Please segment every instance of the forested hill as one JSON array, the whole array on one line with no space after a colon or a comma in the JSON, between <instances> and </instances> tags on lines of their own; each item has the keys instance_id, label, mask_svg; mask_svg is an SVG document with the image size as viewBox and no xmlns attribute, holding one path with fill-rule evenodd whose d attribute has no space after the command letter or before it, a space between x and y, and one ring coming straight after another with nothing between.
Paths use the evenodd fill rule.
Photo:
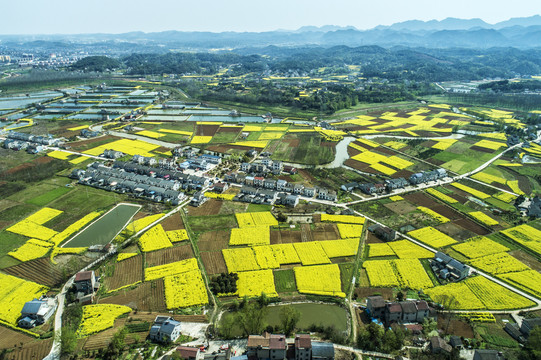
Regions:
<instances>
[{"instance_id":1,"label":"forested hill","mask_svg":"<svg viewBox=\"0 0 541 360\"><path fill-rule=\"evenodd\" d=\"M341 68L345 70L345 65L361 65L361 72L364 77L377 77L392 80L438 81L457 80L471 80L489 78L509 78L515 76L541 74L541 49L520 50L513 48L495 48L484 50L462 49L442 49L408 48L399 47L388 49L376 46L348 47L344 45L330 48L305 48L293 50L288 48L272 47L260 49L242 49L234 52L214 53L171 53L162 55L156 54L134 54L120 59L128 74L161 74L166 73L185 74L189 73L214 74L221 68L230 67L232 76L255 72L310 74L323 67L332 68L335 73L339 73Z\"/></svg>"}]
</instances>

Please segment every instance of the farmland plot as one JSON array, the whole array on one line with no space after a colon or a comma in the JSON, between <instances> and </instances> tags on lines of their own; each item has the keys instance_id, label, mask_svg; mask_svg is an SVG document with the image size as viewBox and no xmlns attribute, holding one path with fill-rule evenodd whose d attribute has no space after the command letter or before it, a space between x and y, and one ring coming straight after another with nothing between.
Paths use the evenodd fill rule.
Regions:
<instances>
[{"instance_id":1,"label":"farmland plot","mask_svg":"<svg viewBox=\"0 0 541 360\"><path fill-rule=\"evenodd\" d=\"M164 249L148 253L145 256L146 263L148 267L167 264L181 260L183 260L194 257L193 251L190 244L184 244L176 247Z\"/></svg>"},{"instance_id":2,"label":"farmland plot","mask_svg":"<svg viewBox=\"0 0 541 360\"><path fill-rule=\"evenodd\" d=\"M139 310L140 311L166 311L164 283L162 278L153 281L140 284L134 289L124 290L117 292L112 296L100 299L98 303L109 304L125 305Z\"/></svg>"},{"instance_id":3,"label":"farmland plot","mask_svg":"<svg viewBox=\"0 0 541 360\"><path fill-rule=\"evenodd\" d=\"M61 283L64 279L62 272L56 267L52 265L48 258L42 258L33 260L3 269L5 273L28 280L48 286L54 286Z\"/></svg>"},{"instance_id":4,"label":"farmland plot","mask_svg":"<svg viewBox=\"0 0 541 360\"><path fill-rule=\"evenodd\" d=\"M139 255L114 264L113 275L105 278L104 284L109 291L112 291L129 285L134 284L143 280L143 259L142 255Z\"/></svg>"}]
</instances>

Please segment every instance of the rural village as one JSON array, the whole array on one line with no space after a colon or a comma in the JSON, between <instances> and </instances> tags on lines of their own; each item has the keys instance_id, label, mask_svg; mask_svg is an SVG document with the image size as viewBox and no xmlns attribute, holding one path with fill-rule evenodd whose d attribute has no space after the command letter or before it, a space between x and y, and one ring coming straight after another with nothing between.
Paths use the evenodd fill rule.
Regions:
<instances>
[{"instance_id":1,"label":"rural village","mask_svg":"<svg viewBox=\"0 0 541 360\"><path fill-rule=\"evenodd\" d=\"M466 107L427 101L412 101L400 106L333 115L319 121L276 117L271 114L251 115L198 102L158 82L139 79L88 86L83 85L0 98L1 184L0 225L0 352L3 359L59 359L68 352L82 359L290 360L411 359L415 353L428 359L504 359L503 349L518 349L541 322L541 126L525 122L525 114L485 107ZM541 118L541 111L532 111L527 118Z\"/></svg>"}]
</instances>

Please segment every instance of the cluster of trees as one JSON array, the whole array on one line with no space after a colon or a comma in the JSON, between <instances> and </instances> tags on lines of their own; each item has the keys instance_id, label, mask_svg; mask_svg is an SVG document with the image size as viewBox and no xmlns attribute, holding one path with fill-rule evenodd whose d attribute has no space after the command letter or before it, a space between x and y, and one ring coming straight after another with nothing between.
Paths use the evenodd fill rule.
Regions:
<instances>
[{"instance_id":1,"label":"cluster of trees","mask_svg":"<svg viewBox=\"0 0 541 360\"><path fill-rule=\"evenodd\" d=\"M334 85L328 85L324 91L317 91L307 97L299 97L299 88L295 86L277 86L268 84L251 87L249 91L238 91L228 86L220 86L212 88L203 88L191 85L186 90L192 96L197 97L205 101L229 102L256 105L267 105L272 106L283 105L304 110L312 110L331 114L336 111L354 106L361 102L381 103L386 102L394 102L415 99L416 93L411 91L406 85L388 85L382 84L369 86L365 89L355 89L354 86Z\"/></svg>"},{"instance_id":2,"label":"cluster of trees","mask_svg":"<svg viewBox=\"0 0 541 360\"><path fill-rule=\"evenodd\" d=\"M387 329L385 329L375 323L372 322L359 332L357 339L357 348L364 349L370 351L375 351L387 353L391 353L399 350L404 346L404 342L407 332L398 326Z\"/></svg>"},{"instance_id":3,"label":"cluster of trees","mask_svg":"<svg viewBox=\"0 0 541 360\"><path fill-rule=\"evenodd\" d=\"M510 93L519 93L528 90L532 91L541 89L541 81L537 80L531 80L515 82L509 82L509 80L502 80L478 85L478 90L490 90L495 92Z\"/></svg>"},{"instance_id":4,"label":"cluster of trees","mask_svg":"<svg viewBox=\"0 0 541 360\"><path fill-rule=\"evenodd\" d=\"M218 276L212 279L209 285L212 293L216 295L221 293L224 294L235 293L237 290L238 273L223 273Z\"/></svg>"},{"instance_id":5,"label":"cluster of trees","mask_svg":"<svg viewBox=\"0 0 541 360\"><path fill-rule=\"evenodd\" d=\"M360 71L363 77L370 78L374 77L388 79L392 81L409 80L424 82L459 80L470 80L501 77L507 78L519 75L529 75L541 73L541 49L522 50L510 48L498 48L482 50L472 49L383 48L378 46L363 46L357 47L335 46L328 48L299 48L287 51L278 47L269 47L262 49L250 49L233 52L212 53L174 53L160 54L154 53L134 54L120 59L121 64L126 67L129 74L142 75L170 73L183 74L188 73L213 74L225 67L232 69L232 75L240 75L254 72L259 73L266 70L276 73L313 73L322 67L331 68L340 73L345 71L344 63L361 65ZM91 57L80 61L73 66L74 69L93 69L97 70L119 66L115 62L98 57Z\"/></svg>"},{"instance_id":6,"label":"cluster of trees","mask_svg":"<svg viewBox=\"0 0 541 360\"><path fill-rule=\"evenodd\" d=\"M539 95L531 94L502 94L490 93L468 94L450 93L446 94L447 102L452 103L477 105L482 106L521 110L526 111L539 110Z\"/></svg>"},{"instance_id":7,"label":"cluster of trees","mask_svg":"<svg viewBox=\"0 0 541 360\"><path fill-rule=\"evenodd\" d=\"M89 56L81 59L69 67L73 70L80 70L94 72L103 72L109 70L113 70L118 68L122 66L122 63L118 60L110 57L104 56Z\"/></svg>"}]
</instances>

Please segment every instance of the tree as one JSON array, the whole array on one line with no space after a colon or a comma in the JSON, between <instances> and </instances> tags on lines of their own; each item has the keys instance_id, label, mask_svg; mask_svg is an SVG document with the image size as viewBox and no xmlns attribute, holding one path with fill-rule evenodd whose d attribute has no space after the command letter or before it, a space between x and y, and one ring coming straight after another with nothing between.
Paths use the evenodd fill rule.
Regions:
<instances>
[{"instance_id":1,"label":"tree","mask_svg":"<svg viewBox=\"0 0 541 360\"><path fill-rule=\"evenodd\" d=\"M267 307L261 306L256 303L247 303L237 315L237 321L243 330L245 335L256 334L260 334L266 326L266 319L268 311Z\"/></svg>"},{"instance_id":2,"label":"tree","mask_svg":"<svg viewBox=\"0 0 541 360\"><path fill-rule=\"evenodd\" d=\"M532 360L541 358L541 326L537 326L531 331L526 343L524 347L521 351L519 357L520 360Z\"/></svg>"},{"instance_id":3,"label":"tree","mask_svg":"<svg viewBox=\"0 0 541 360\"><path fill-rule=\"evenodd\" d=\"M127 332L127 330L124 326L123 328L115 333L108 347L108 354L114 357L115 356L120 354L121 353L125 346L125 340Z\"/></svg>"},{"instance_id":4,"label":"tree","mask_svg":"<svg viewBox=\"0 0 541 360\"><path fill-rule=\"evenodd\" d=\"M358 333L357 344L358 348L367 350L372 351L376 351L380 349L382 344L383 330L380 326L372 322Z\"/></svg>"},{"instance_id":5,"label":"tree","mask_svg":"<svg viewBox=\"0 0 541 360\"><path fill-rule=\"evenodd\" d=\"M397 294L397 300L399 301L403 301L405 297L404 293L401 291L400 290Z\"/></svg>"},{"instance_id":6,"label":"tree","mask_svg":"<svg viewBox=\"0 0 541 360\"><path fill-rule=\"evenodd\" d=\"M61 353L64 354L73 354L77 346L77 338L75 330L69 327L63 327L61 331Z\"/></svg>"},{"instance_id":7,"label":"tree","mask_svg":"<svg viewBox=\"0 0 541 360\"><path fill-rule=\"evenodd\" d=\"M220 336L225 339L229 339L232 338L234 326L236 322L235 318L232 314L226 313L224 313L221 318L220 320L219 329Z\"/></svg>"},{"instance_id":8,"label":"tree","mask_svg":"<svg viewBox=\"0 0 541 360\"><path fill-rule=\"evenodd\" d=\"M286 337L288 337L292 334L295 329L297 324L300 319L300 313L297 309L290 305L285 305L281 307L279 314L280 321Z\"/></svg>"}]
</instances>

